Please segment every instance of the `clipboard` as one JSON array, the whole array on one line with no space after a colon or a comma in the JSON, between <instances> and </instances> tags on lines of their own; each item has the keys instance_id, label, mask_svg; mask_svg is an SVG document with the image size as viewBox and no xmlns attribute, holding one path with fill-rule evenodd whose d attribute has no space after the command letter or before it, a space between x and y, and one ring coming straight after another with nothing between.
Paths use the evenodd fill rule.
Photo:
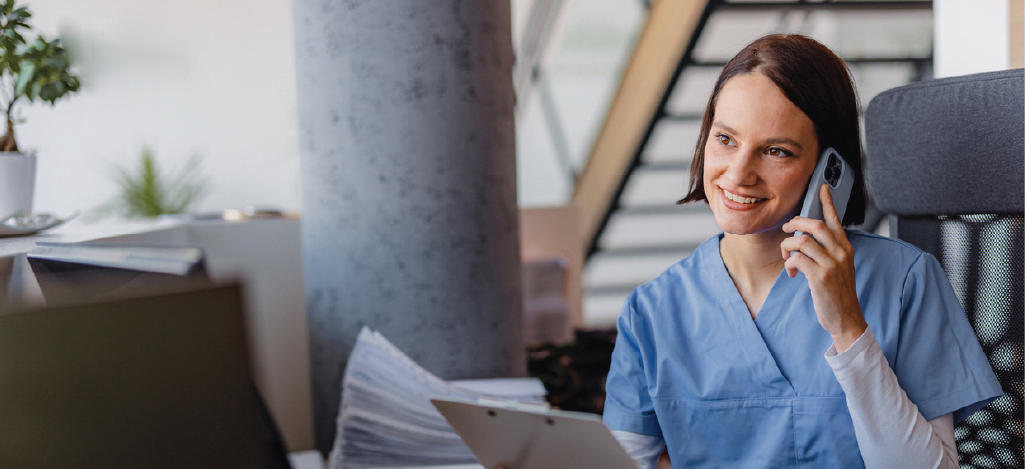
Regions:
<instances>
[{"instance_id":1,"label":"clipboard","mask_svg":"<svg viewBox=\"0 0 1025 469\"><path fill-rule=\"evenodd\" d=\"M509 469L633 469L637 466L602 422L600 417L593 414L555 410L539 405L489 399L475 400L437 397L430 400L486 469L503 466Z\"/></svg>"}]
</instances>

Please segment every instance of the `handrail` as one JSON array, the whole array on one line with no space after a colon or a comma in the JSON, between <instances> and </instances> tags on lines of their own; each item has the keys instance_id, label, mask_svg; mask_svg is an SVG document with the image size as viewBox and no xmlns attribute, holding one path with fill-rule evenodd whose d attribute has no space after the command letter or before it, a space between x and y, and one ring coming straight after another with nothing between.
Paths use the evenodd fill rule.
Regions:
<instances>
[{"instance_id":1,"label":"handrail","mask_svg":"<svg viewBox=\"0 0 1025 469\"><path fill-rule=\"evenodd\" d=\"M537 70L550 41L552 30L562 8L563 0L538 0L533 3L523 35L517 51L516 63L514 69L514 87L516 95L517 105L519 108L528 101L529 94L534 86L537 79Z\"/></svg>"}]
</instances>

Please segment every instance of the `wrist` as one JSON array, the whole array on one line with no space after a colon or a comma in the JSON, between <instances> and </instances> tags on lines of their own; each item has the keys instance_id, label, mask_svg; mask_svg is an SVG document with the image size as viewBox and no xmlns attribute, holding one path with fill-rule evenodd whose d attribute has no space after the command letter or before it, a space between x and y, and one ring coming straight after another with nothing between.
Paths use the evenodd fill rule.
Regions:
<instances>
[{"instance_id":1,"label":"wrist","mask_svg":"<svg viewBox=\"0 0 1025 469\"><path fill-rule=\"evenodd\" d=\"M863 335L868 326L862 317L858 320L842 327L840 331L831 334L835 348L837 353L842 353L851 347L855 341Z\"/></svg>"}]
</instances>

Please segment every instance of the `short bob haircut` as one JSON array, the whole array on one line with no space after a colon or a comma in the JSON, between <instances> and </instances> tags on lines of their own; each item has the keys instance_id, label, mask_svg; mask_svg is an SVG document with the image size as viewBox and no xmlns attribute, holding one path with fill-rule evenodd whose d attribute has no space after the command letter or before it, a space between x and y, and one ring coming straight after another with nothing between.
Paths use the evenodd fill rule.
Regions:
<instances>
[{"instance_id":1,"label":"short bob haircut","mask_svg":"<svg viewBox=\"0 0 1025 469\"><path fill-rule=\"evenodd\" d=\"M818 154L827 147L833 147L849 164L855 175L855 181L842 224L848 226L860 224L864 221L866 206L862 148L860 139L858 101L852 77L845 63L824 45L808 37L795 34L774 34L760 38L746 47L727 63L716 83L706 109L691 168L689 192L678 204L702 201L707 202L703 180L705 147L715 115L718 96L727 81L737 75L760 73L772 80L789 100L809 117L814 126L819 145Z\"/></svg>"}]
</instances>

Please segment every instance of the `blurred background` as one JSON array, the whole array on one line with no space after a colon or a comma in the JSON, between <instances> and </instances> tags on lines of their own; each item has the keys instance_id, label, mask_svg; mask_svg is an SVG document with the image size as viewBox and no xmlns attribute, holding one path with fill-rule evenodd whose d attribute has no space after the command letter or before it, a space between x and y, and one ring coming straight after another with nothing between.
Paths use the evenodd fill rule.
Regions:
<instances>
[{"instance_id":1,"label":"blurred background","mask_svg":"<svg viewBox=\"0 0 1025 469\"><path fill-rule=\"evenodd\" d=\"M854 75L863 109L881 91L918 81L1025 66L1025 13L1022 0L511 0L517 199L520 210L519 247L522 263L514 262L511 279L522 273L524 323L530 375L543 379L550 402L563 408L600 412L617 317L628 293L670 267L719 230L706 205L674 206L685 193L701 118L713 84L725 63L746 44L768 33L804 33L822 42L846 61ZM170 3L120 0L26 0L35 33L62 40L82 87L53 105L22 102L15 113L20 150L37 154L34 212L84 216L54 232L66 242L104 238L113 243L203 247L212 279L241 278L248 281L256 381L292 452L314 448L313 408L317 410L319 447L329 446L337 412L321 402L337 402L340 366L310 367L310 356L345 347L311 347L308 332L327 330L306 305L315 296L302 296L312 277L302 271L299 218L302 207L296 77L296 37L316 37L295 29L293 0L178 0ZM179 225L150 217L134 228L122 218L168 213L167 206L125 211L124 203L175 179L190 197ZM32 243L12 236L0 261L0 279L18 287L28 266L17 267L11 255L32 250ZM863 230L889 234L888 215L871 207ZM311 404L311 368L313 376L336 387L316 387L321 404ZM388 269L381 261L355 267L337 271ZM312 9L336 4L295 1ZM501 303L475 290L469 297ZM375 247L390 248L376 237L368 237ZM316 217L309 203L305 222ZM345 283L326 274L328 284ZM1012 443L1021 455L1020 435ZM125 191L137 182L143 190Z\"/></svg>"},{"instance_id":2,"label":"blurred background","mask_svg":"<svg viewBox=\"0 0 1025 469\"><path fill-rule=\"evenodd\" d=\"M127 0L35 0L29 3L37 32L61 37L83 82L80 91L52 107L38 103L22 108L19 145L39 155L35 210L61 215L98 208L118 194L112 168L135 165L144 148L150 148L160 164L171 171L197 155L208 187L193 209L203 213L257 205L298 212L300 200L292 9L289 0L181 0L173 2L138 2ZM718 230L704 207L678 208L671 206L684 192L701 114L712 84L724 62L751 40L769 32L798 32L817 38L850 62L864 106L880 91L916 80L1010 68L1010 19L1010 9L1021 1L987 0L789 2L757 1L712 2L699 21L692 49L687 51L661 104L620 187L613 191L612 210L581 231L587 254L583 278L583 321L590 326L611 326L627 293L687 254L694 245ZM516 55L518 201L522 209L579 203L578 186L654 2L642 0L513 0L511 4ZM886 230L885 219L881 220L866 230Z\"/></svg>"}]
</instances>

